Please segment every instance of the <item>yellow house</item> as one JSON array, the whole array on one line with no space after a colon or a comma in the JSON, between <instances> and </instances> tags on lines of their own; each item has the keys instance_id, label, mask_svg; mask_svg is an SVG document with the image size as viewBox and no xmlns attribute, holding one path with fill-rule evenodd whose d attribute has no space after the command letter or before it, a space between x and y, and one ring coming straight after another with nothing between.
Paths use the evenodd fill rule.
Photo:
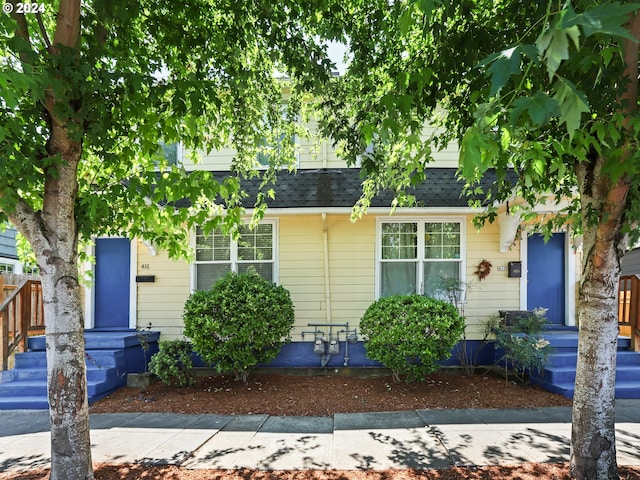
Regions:
<instances>
[{"instance_id":1,"label":"yellow house","mask_svg":"<svg viewBox=\"0 0 640 480\"><path fill-rule=\"evenodd\" d=\"M310 141L298 140L297 170L278 174L274 200L269 200L266 215L257 230L244 230L238 243L217 232L205 237L199 229L191 233L195 262L171 261L166 253L138 240L97 239L95 249L95 283L85 292L86 329L150 328L161 331L161 339L183 338L182 308L191 291L207 288L229 270L241 272L250 267L289 290L297 313L291 342L273 365L319 366L319 358L313 352L313 341L318 332L339 340L340 350L326 365L369 365L358 334L358 322L366 309L376 298L393 293L418 293L439 296L438 279L444 276L458 280L465 286L464 307L467 340L478 341L483 338L487 321L503 310L528 310L538 307L548 308L549 322L561 326L575 326L576 252L567 234L560 232L547 244L538 235L531 235L517 217L503 211L496 222L477 231L471 220L478 211L469 207L466 198L461 195L463 184L455 179L459 153L454 146L441 152L427 172L427 182L415 191L419 207L398 209L391 214L391 195L376 197L363 219L351 221L352 207L361 195L359 168L348 168L328 144L315 148ZM176 156L186 170L205 169L222 178L227 174L234 151L226 150L204 153L199 164L191 164L180 148ZM242 184L250 193L257 188L257 181Z\"/></svg>"}]
</instances>

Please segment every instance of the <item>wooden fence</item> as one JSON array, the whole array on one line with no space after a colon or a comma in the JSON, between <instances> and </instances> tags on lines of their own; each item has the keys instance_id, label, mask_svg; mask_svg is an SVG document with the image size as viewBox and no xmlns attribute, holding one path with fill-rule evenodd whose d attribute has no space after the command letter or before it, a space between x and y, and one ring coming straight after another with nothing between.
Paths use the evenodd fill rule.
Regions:
<instances>
[{"instance_id":1,"label":"wooden fence","mask_svg":"<svg viewBox=\"0 0 640 480\"><path fill-rule=\"evenodd\" d=\"M640 275L629 275L620 277L619 286L618 319L621 335L631 336L631 348L636 351L640 350Z\"/></svg>"},{"instance_id":2,"label":"wooden fence","mask_svg":"<svg viewBox=\"0 0 640 480\"><path fill-rule=\"evenodd\" d=\"M44 331L44 316L42 296L42 289L40 281L29 278L23 280L17 285L6 284L4 277L0 275L0 366L3 370L7 370L9 365L9 358L15 350L27 351L27 339L30 333L40 333Z\"/></svg>"}]
</instances>

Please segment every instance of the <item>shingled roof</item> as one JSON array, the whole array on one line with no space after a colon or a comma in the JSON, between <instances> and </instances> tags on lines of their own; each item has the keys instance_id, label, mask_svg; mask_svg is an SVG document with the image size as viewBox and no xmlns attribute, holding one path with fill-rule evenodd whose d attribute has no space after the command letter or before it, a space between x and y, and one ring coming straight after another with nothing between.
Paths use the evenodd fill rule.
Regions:
<instances>
[{"instance_id":1,"label":"shingled roof","mask_svg":"<svg viewBox=\"0 0 640 480\"><path fill-rule=\"evenodd\" d=\"M268 186L275 191L275 199L267 199L267 205L271 208L312 208L353 207L362 194L362 179L358 168L343 168L341 169L300 169L294 172L282 172L278 174L276 185ZM414 195L419 206L428 207L467 207L469 198L463 195L464 182L456 179L456 168L428 168L426 180L420 187L409 191ZM259 188L260 178L254 178L249 180L241 180L241 186L248 194L243 206L251 208ZM394 197L392 192L383 192L372 199L371 207L389 207ZM494 183L496 177L494 173L488 171L481 183L485 190L490 189ZM211 172L219 181L228 176L230 172Z\"/></svg>"}]
</instances>

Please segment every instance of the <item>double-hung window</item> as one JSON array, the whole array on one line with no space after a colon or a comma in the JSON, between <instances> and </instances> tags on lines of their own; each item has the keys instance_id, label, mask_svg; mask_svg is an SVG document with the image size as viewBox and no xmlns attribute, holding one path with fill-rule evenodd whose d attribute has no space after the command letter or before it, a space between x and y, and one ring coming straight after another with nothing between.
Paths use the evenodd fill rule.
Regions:
<instances>
[{"instance_id":1,"label":"double-hung window","mask_svg":"<svg viewBox=\"0 0 640 480\"><path fill-rule=\"evenodd\" d=\"M196 253L194 281L195 290L209 289L219 279L231 271L238 273L244 273L251 269L255 271L264 278L272 282L276 282L275 273L275 222L265 221L253 229L243 225L240 229L240 235L236 241L218 229L206 235L200 227L196 227Z\"/></svg>"},{"instance_id":2,"label":"double-hung window","mask_svg":"<svg viewBox=\"0 0 640 480\"><path fill-rule=\"evenodd\" d=\"M463 266L463 223L459 220L419 220L379 221L378 239L378 291L380 297L396 294L411 294L415 293L441 298L443 281L460 280Z\"/></svg>"},{"instance_id":3,"label":"double-hung window","mask_svg":"<svg viewBox=\"0 0 640 480\"><path fill-rule=\"evenodd\" d=\"M5 273L13 273L14 271L14 265L6 263L0 263L0 274Z\"/></svg>"}]
</instances>

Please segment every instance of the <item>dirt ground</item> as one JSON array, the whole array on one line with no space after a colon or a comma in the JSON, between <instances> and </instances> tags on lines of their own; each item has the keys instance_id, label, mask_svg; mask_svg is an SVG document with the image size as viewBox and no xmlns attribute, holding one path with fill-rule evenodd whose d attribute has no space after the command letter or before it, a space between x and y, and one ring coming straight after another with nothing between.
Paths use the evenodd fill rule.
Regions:
<instances>
[{"instance_id":1,"label":"dirt ground","mask_svg":"<svg viewBox=\"0 0 640 480\"><path fill-rule=\"evenodd\" d=\"M147 388L124 388L92 405L90 413L132 412L218 413L226 415L260 413L281 416L329 416L335 413L343 413L441 408L527 408L551 406L571 406L570 400L534 387L517 384L490 372L470 377L448 374L433 374L424 383L394 384L389 377L357 378L334 375L322 376L295 376L275 374L251 375L246 384L224 376L198 378L196 386L180 389L166 386L158 382ZM426 479L449 480L502 480L506 479L531 480L549 479L560 480L569 478L567 464L536 464L503 466L470 467L433 470L355 471L318 470L278 471L237 470L233 471L209 470L189 470L174 466L156 466L95 464L95 478L99 480L132 480L145 479L194 480L199 479L258 480L411 480ZM39 480L48 478L48 471L44 469L6 476L0 473L1 480ZM620 466L620 478L627 480L640 480L640 467Z\"/></svg>"}]
</instances>

